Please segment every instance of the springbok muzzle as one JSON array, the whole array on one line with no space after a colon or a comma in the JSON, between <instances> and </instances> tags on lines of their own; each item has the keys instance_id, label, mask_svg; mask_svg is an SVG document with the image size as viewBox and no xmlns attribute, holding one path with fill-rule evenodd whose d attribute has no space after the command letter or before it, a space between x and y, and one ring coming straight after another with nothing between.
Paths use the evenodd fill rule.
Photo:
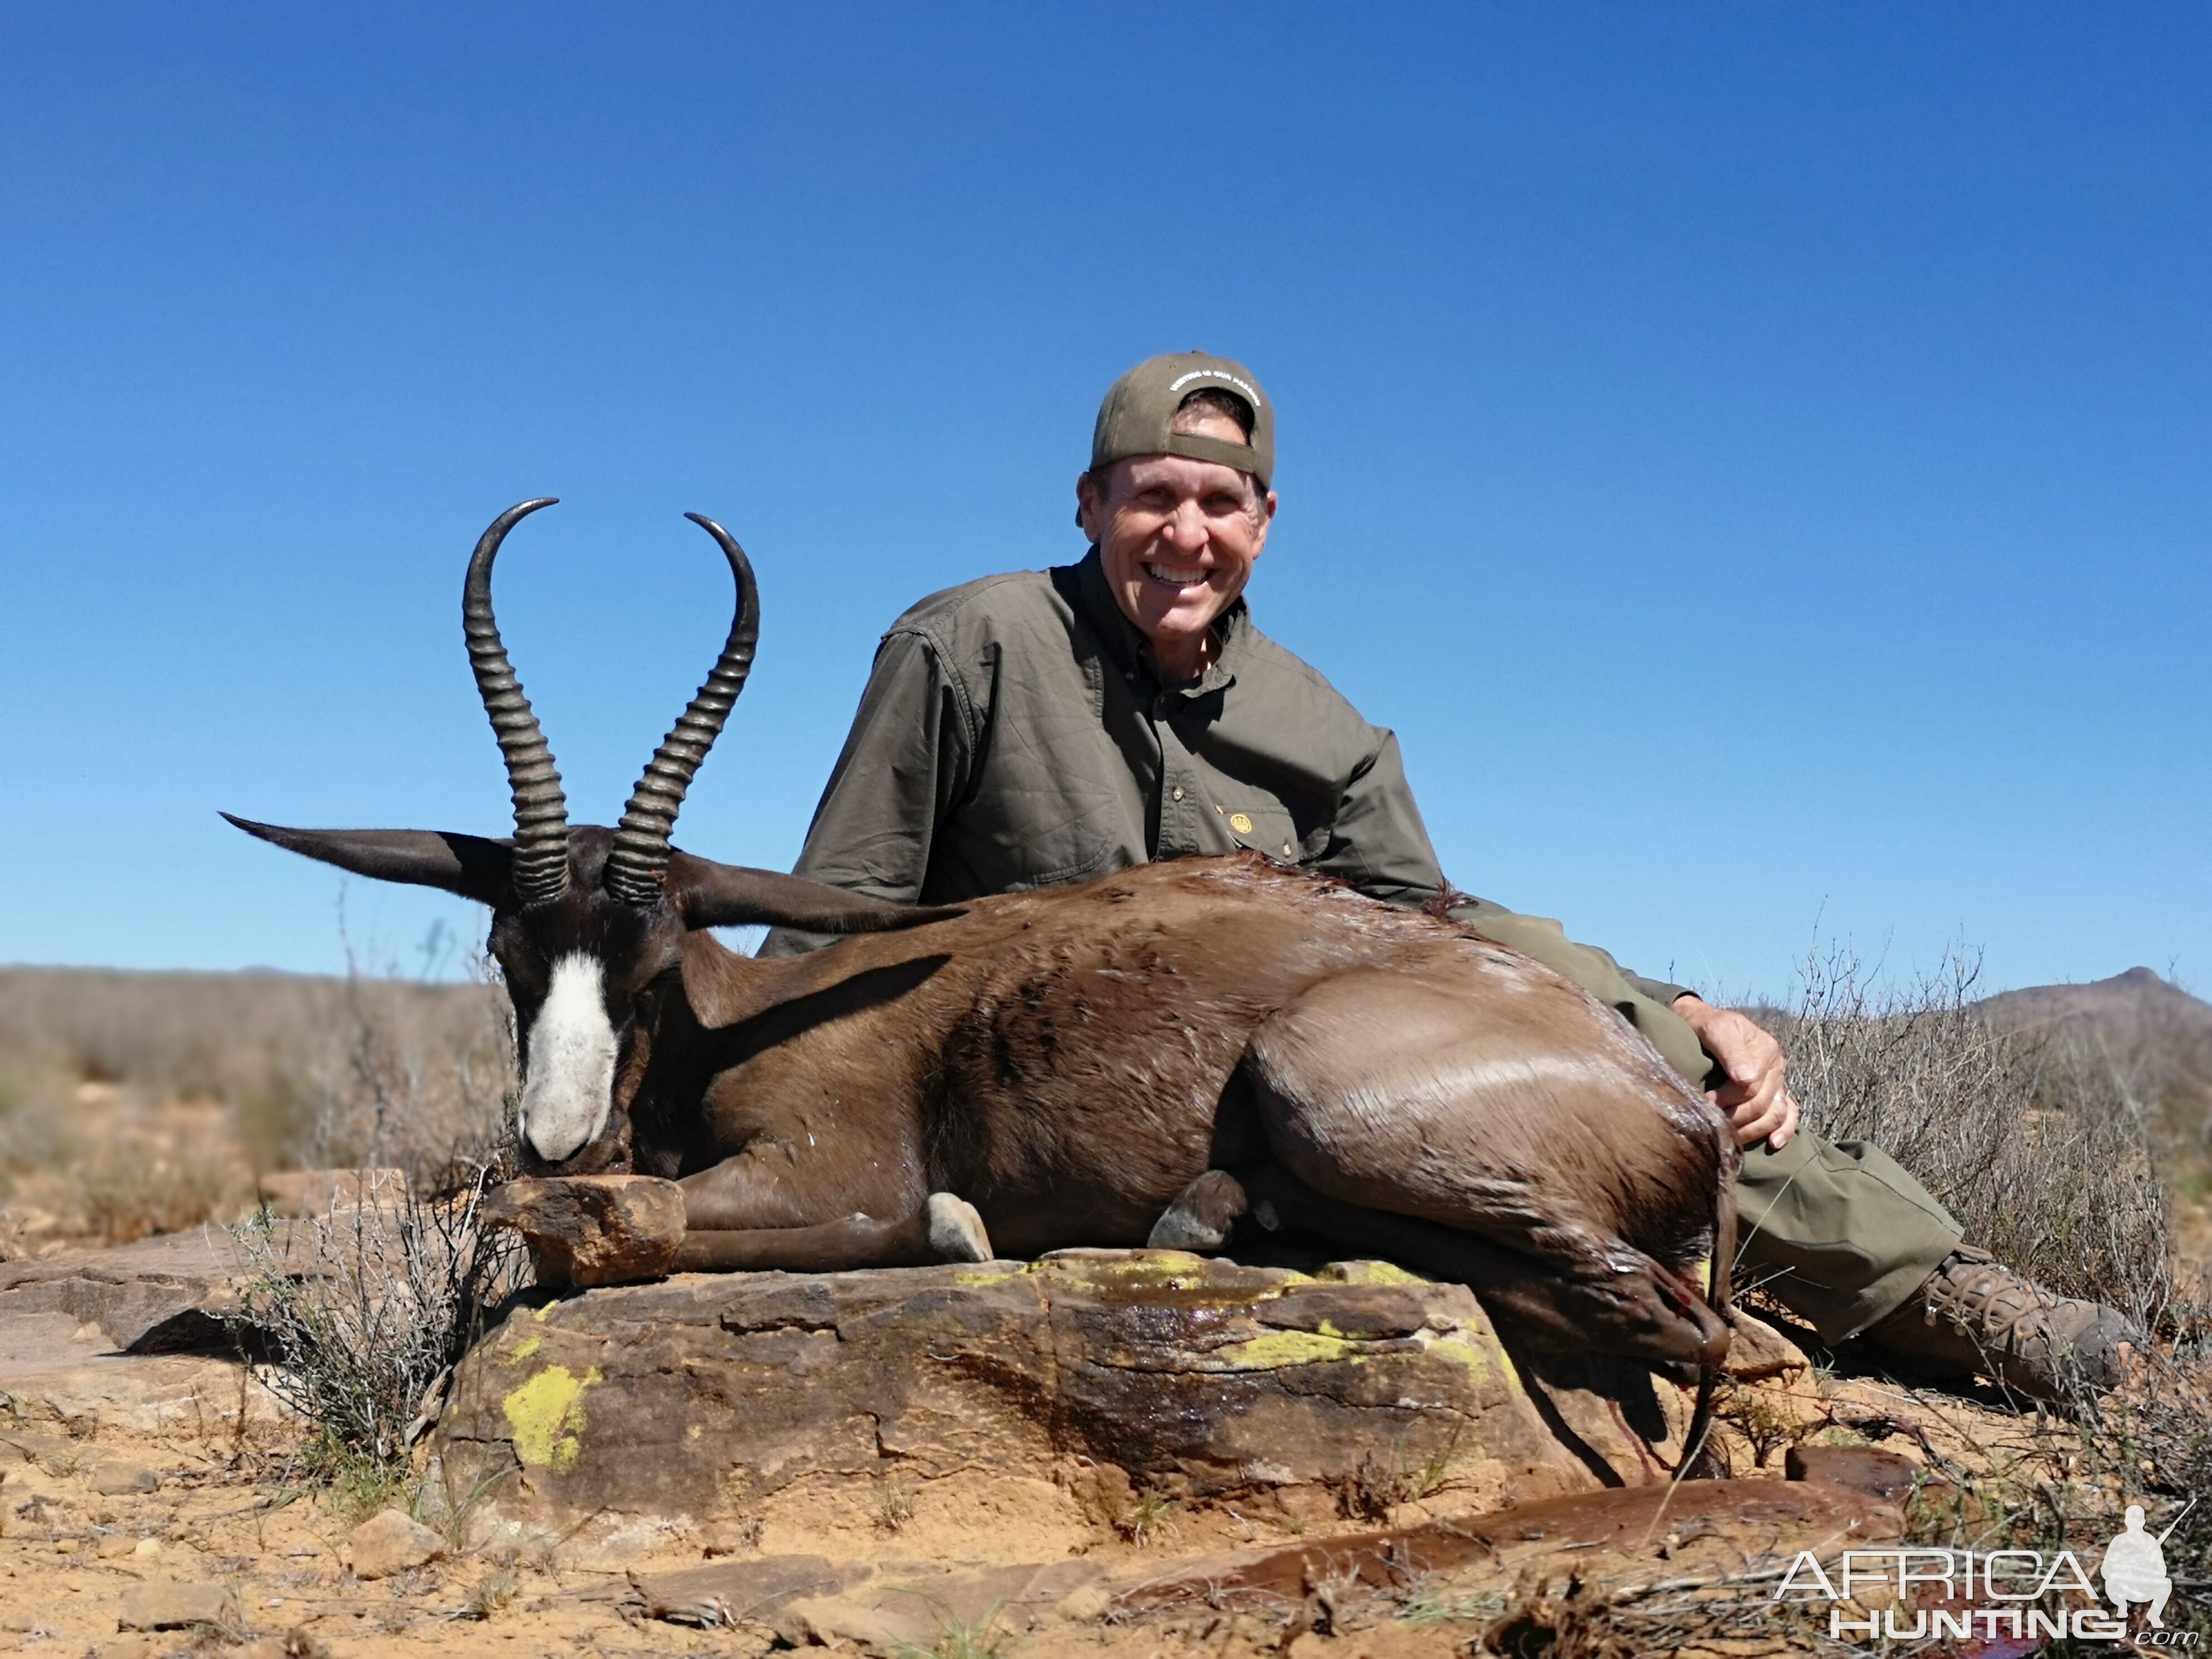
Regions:
<instances>
[{"instance_id":1,"label":"springbok muzzle","mask_svg":"<svg viewBox=\"0 0 2212 1659\"><path fill-rule=\"evenodd\" d=\"M579 953L562 957L555 966L547 998L525 1039L525 1077L520 1102L519 1129L525 1142L538 1158L550 1164L561 1164L595 1139L604 1128L611 1107L617 1049L617 1036L605 1004L603 965L592 956Z\"/></svg>"}]
</instances>

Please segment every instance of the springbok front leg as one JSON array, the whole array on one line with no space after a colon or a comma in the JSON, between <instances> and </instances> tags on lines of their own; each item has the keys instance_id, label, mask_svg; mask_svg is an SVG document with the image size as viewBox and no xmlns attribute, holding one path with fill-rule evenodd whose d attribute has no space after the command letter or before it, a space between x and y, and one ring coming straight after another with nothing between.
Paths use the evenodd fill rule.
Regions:
<instances>
[{"instance_id":1,"label":"springbok front leg","mask_svg":"<svg viewBox=\"0 0 2212 1659\"><path fill-rule=\"evenodd\" d=\"M992 1247L981 1218L970 1204L950 1193L927 1194L881 1182L839 1182L830 1170L795 1170L781 1160L741 1154L677 1182L684 1195L687 1232L677 1261L687 1271L830 1271L993 1259ZM872 1207L824 1219L801 1174L823 1176L829 1191Z\"/></svg>"},{"instance_id":2,"label":"springbok front leg","mask_svg":"<svg viewBox=\"0 0 2212 1659\"><path fill-rule=\"evenodd\" d=\"M950 1193L932 1194L921 1208L903 1218L881 1221L861 1213L811 1226L689 1231L676 1256L678 1271L711 1272L777 1270L820 1272L990 1261L994 1253L980 1217L971 1206Z\"/></svg>"}]
</instances>

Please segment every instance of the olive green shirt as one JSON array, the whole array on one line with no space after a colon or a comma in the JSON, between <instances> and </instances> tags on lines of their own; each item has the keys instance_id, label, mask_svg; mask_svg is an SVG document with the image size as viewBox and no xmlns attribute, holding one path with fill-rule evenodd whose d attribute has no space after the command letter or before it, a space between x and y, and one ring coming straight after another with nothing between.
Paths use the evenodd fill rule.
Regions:
<instances>
[{"instance_id":1,"label":"olive green shirt","mask_svg":"<svg viewBox=\"0 0 2212 1659\"><path fill-rule=\"evenodd\" d=\"M1095 548L1079 564L985 578L928 597L901 617L883 637L868 684L795 866L796 874L896 902L933 904L1091 879L1146 860L1249 849L1328 873L1382 901L1419 905L1449 890L1390 732L1368 723L1319 672L1258 630L1241 598L1217 622L1217 659L1194 683L1164 684L1147 641L1119 609ZM1556 923L1463 897L1452 912L1485 934L1544 961L1620 1009L1681 1067L1704 1075L1694 1039L1666 1007L1681 988L1628 975L1602 951L1568 942ZM823 941L779 929L763 944L762 955L789 955Z\"/></svg>"}]
</instances>

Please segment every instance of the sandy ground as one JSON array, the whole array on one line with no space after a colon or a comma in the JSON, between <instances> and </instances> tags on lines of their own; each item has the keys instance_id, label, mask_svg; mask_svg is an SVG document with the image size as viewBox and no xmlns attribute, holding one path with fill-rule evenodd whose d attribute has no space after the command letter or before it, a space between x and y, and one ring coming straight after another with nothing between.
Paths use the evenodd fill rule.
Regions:
<instances>
[{"instance_id":1,"label":"sandy ground","mask_svg":"<svg viewBox=\"0 0 2212 1659\"><path fill-rule=\"evenodd\" d=\"M297 1430L228 1361L177 1358L90 1362L46 1389L21 1390L0 1426L0 1652L128 1656L190 1653L592 1655L763 1652L777 1643L772 1625L702 1629L646 1618L638 1584L702 1563L815 1555L951 1577L1011 1563L1090 1562L1122 1583L1250 1543L1316 1544L1362 1525L1334 1514L1322 1494L1287 1507L1224 1504L1168 1510L1135 1541L1091 1515L1052 1482L955 1477L861 1504L849 1493L791 1493L749 1526L707 1535L672 1530L612 1560L584 1541L541 1538L523 1548L467 1547L468 1515L451 1520L434 1484L410 1501L441 1527L441 1557L384 1579L362 1578L349 1569L348 1537L377 1499L284 1485L285 1462ZM1468 1652L1508 1603L1510 1584L1479 1573L1425 1582L1399 1595L1341 1607L1332 1633L1298 1632L1280 1616L1199 1608L1113 1623L1100 1619L1102 1595L1078 1595L1039 1629L1015 1634L945 1617L908 1650L960 1656L994 1650L1041 1659L1081 1654L1140 1659L1285 1653L1352 1659ZM1833 1378L1759 1398L1753 1425L1790 1421L1799 1437L1883 1447L1938 1468L1987 1467L2051 1455L2050 1428L1977 1402ZM118 1629L146 1612L146 1596L174 1586L212 1586L222 1598L211 1623L153 1632ZM1760 1469L1743 1434L1731 1431L1728 1447L1737 1474L1779 1477L1778 1448ZM1449 1487L1389 1516L1399 1526L1454 1512ZM1737 1654L1787 1650L1747 1638Z\"/></svg>"},{"instance_id":2,"label":"sandy ground","mask_svg":"<svg viewBox=\"0 0 2212 1659\"><path fill-rule=\"evenodd\" d=\"M774 1641L765 1627L698 1631L640 1616L631 1580L724 1557L826 1552L838 1559L979 1567L1054 1554L1146 1570L1260 1537L1293 1537L1285 1528L1246 1526L1224 1510L1164 1517L1157 1538L1133 1546L1104 1528L1074 1526L1054 1497L1006 1482L921 1494L895 1532L853 1512L849 1500L793 1504L752 1538L669 1537L665 1549L638 1553L619 1565L580 1564L556 1541L518 1552L453 1549L442 1559L380 1581L360 1579L346 1565L348 1536L360 1513L337 1494L288 1489L281 1483L282 1428L250 1420L242 1450L233 1424L149 1434L108 1427L77 1439L61 1424L22 1419L1 1428L0 1650L131 1656L222 1650L358 1656L414 1651L468 1655L757 1652ZM1273 1650L1284 1634L1279 1624L1212 1616L1113 1628L1084 1618L1007 1643L1007 1651L1139 1656ZM217 1586L228 1596L219 1623L195 1630L120 1632L126 1591L169 1584ZM1438 1652L1464 1648L1486 1620L1445 1620L1426 1608L1421 1623L1328 1645L1332 1653Z\"/></svg>"}]
</instances>

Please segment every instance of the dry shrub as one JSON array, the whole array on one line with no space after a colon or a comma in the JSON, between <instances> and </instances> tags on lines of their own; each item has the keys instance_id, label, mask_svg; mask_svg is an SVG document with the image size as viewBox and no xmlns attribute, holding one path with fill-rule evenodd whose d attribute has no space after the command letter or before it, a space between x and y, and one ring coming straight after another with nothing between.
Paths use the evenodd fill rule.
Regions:
<instances>
[{"instance_id":1,"label":"dry shrub","mask_svg":"<svg viewBox=\"0 0 2212 1659\"><path fill-rule=\"evenodd\" d=\"M1922 1181L1965 1227L1966 1238L2060 1292L2104 1300L2151 1328L2174 1311L2167 1199L2160 1185L2151 1108L2130 1092L2106 1058L2078 1043L2034 1040L1996 1029L1975 1006L1978 961L1954 951L1936 971L1904 986L1882 986L1848 948L1815 948L1802 965L1800 1003L1787 1013L1763 1012L1789 1054L1789 1077L1809 1127L1835 1141L1872 1141Z\"/></svg>"},{"instance_id":2,"label":"dry shrub","mask_svg":"<svg viewBox=\"0 0 2212 1659\"><path fill-rule=\"evenodd\" d=\"M39 1096L0 1109L0 1193L10 1200L0 1212L0 1261L67 1243L117 1245L239 1212L252 1200L252 1176L219 1109L175 1104L153 1109L107 1085L79 1084L62 1088L46 1083L66 1107L48 1107Z\"/></svg>"},{"instance_id":3,"label":"dry shrub","mask_svg":"<svg viewBox=\"0 0 2212 1659\"><path fill-rule=\"evenodd\" d=\"M1796 1653L1859 1653L1859 1649L1826 1639L1825 1614L1802 1602L1772 1601L1771 1588L1786 1571L1787 1562L1767 1558L1750 1559L1742 1571L1705 1579L1689 1576L1622 1592L1585 1583L1569 1569L1526 1571L1507 1595L1505 1610L1490 1623L1472 1649L1473 1654L1516 1659L1650 1659L1662 1655L1732 1656L1738 1659L1780 1659Z\"/></svg>"},{"instance_id":4,"label":"dry shrub","mask_svg":"<svg viewBox=\"0 0 2212 1659\"><path fill-rule=\"evenodd\" d=\"M2149 1533L2165 1535L2164 1559L2176 1593L2165 1614L2167 1628L2212 1637L2212 1350L2192 1340L2142 1353L2120 1388L2102 1395L2078 1384L2061 1408L2009 1422L1994 1437L1969 1413L1951 1411L1934 1395L1914 1395L1915 1415L1936 1419L1948 1447L1940 1457L1926 1440L1931 1476L1907 1505L1907 1543L1985 1553L1999 1549L2070 1550L2094 1572L2106 1544L2122 1529L2126 1506L2142 1504Z\"/></svg>"},{"instance_id":5,"label":"dry shrub","mask_svg":"<svg viewBox=\"0 0 2212 1659\"><path fill-rule=\"evenodd\" d=\"M2166 1506L2153 1507L2153 1532L2166 1530L2172 1504L2187 1506L2173 1518L2164 1551L2167 1571L2179 1589L2180 1620L2169 1609L2168 1622L2212 1636L2212 1346L2199 1340L2145 1357L2124 1388L2112 1395L2081 1401L2074 1415L2081 1424L2085 1450L2077 1465L2104 1472L2109 1499L2085 1530L2100 1538L2118 1532L2124 1504L2148 1497L2166 1498Z\"/></svg>"},{"instance_id":6,"label":"dry shrub","mask_svg":"<svg viewBox=\"0 0 2212 1659\"><path fill-rule=\"evenodd\" d=\"M337 986L335 1040L301 1054L285 1081L298 1106L290 1151L300 1164L314 1168L399 1167L417 1186L433 1191L455 1191L477 1169L501 1164L510 1146L516 1050L509 1003L495 982L489 958L478 959L477 978L467 986L428 986L365 971L348 943L349 974Z\"/></svg>"},{"instance_id":7,"label":"dry shrub","mask_svg":"<svg viewBox=\"0 0 2212 1659\"><path fill-rule=\"evenodd\" d=\"M483 963L471 983L435 983L399 976L398 963L352 949L346 977L0 968L0 1256L76 1244L120 1243L239 1213L250 1200L256 1171L291 1167L401 1167L424 1192L454 1191L508 1145L514 1049L507 1000ZM435 929L420 948L425 970L438 969L453 953L448 939Z\"/></svg>"},{"instance_id":8,"label":"dry shrub","mask_svg":"<svg viewBox=\"0 0 2212 1659\"><path fill-rule=\"evenodd\" d=\"M274 1362L264 1379L271 1390L315 1427L309 1457L326 1476L350 1468L391 1468L429 1423L451 1369L483 1332L488 1310L518 1288L523 1271L512 1235L483 1228L480 1212L489 1176L481 1171L457 1196L337 1206L327 1215L287 1224L272 1222L265 1212L231 1229L250 1276L237 1322L246 1346Z\"/></svg>"}]
</instances>

